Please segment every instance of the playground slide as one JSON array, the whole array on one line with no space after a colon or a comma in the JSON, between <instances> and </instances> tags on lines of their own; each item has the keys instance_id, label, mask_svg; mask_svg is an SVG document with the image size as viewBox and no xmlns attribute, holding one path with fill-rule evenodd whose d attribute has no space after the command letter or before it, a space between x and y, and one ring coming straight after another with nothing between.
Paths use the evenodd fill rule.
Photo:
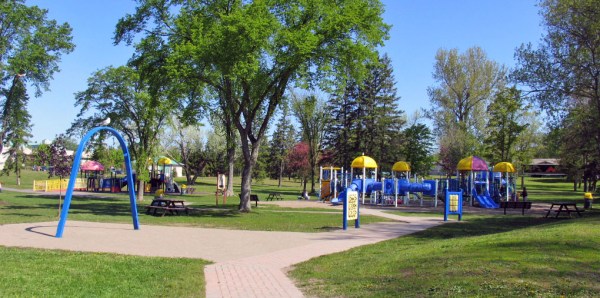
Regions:
<instances>
[{"instance_id":1,"label":"playground slide","mask_svg":"<svg viewBox=\"0 0 600 298\"><path fill-rule=\"evenodd\" d=\"M492 209L499 208L499 205L493 201L493 199L488 195L476 195L475 197L476 199L479 203L481 207L486 208L490 208Z\"/></svg>"}]
</instances>

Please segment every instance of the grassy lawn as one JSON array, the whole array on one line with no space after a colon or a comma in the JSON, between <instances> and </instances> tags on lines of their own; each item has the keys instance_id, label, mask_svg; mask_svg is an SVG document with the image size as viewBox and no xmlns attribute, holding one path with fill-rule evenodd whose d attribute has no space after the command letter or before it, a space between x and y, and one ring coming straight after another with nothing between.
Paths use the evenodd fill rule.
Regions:
<instances>
[{"instance_id":1,"label":"grassy lawn","mask_svg":"<svg viewBox=\"0 0 600 298\"><path fill-rule=\"evenodd\" d=\"M600 289L600 211L585 211L583 218L561 219L546 219L539 216L465 214L462 222L449 223L426 231L328 256L319 257L298 265L290 273L307 296L324 297L449 297L461 296L498 297L595 297ZM160 296L204 297L203 267L208 263L201 260L140 257L108 254L0 247L0 256L4 261L4 273L0 275L0 296L65 296L156 297ZM151 195L138 205L141 224L212 227L235 229L314 232L341 228L341 211L319 208L290 209L261 203L249 214L237 212L238 197L229 198L226 205L215 206L215 178L201 178L195 186L197 193L180 197L199 210L188 216L173 216L157 217L144 215L145 207L151 201ZM0 224L27 222L55 221L58 217L58 195L36 195L4 191L0 195ZM74 197L68 220L131 223L129 201L126 193ZM526 183L532 202L568 201L583 202L583 192L572 192L572 184L556 179L528 179ZM299 183L284 181L282 187L277 187L276 181L267 180L253 185L253 192L264 200L270 192L280 192L286 200L295 200L301 189ZM45 173L28 172L21 188L31 188L31 178L46 179ZM0 178L5 187L14 187L12 176ZM362 224L385 220L380 218L363 216ZM425 211L418 216L442 215Z\"/></svg>"},{"instance_id":2,"label":"grassy lawn","mask_svg":"<svg viewBox=\"0 0 600 298\"><path fill-rule=\"evenodd\" d=\"M31 296L130 297L205 297L203 268L208 262L202 260L153 258L95 253L82 253L63 251L0 247L0 256L3 260L3 272L0 276L0 296L21 296L24 292ZM213 227L235 229L311 232L319 232L341 228L341 211L318 208L291 209L259 203L259 207L247 214L237 212L238 197L229 197L226 205L215 206L214 187L214 178L200 178L196 186L196 194L177 197L185 200L201 211L194 212L189 216L172 216L156 217L143 214L151 199L151 195L147 196L145 201L138 204L138 211L141 225L163 225ZM57 221L58 217L58 194L32 194L4 191L0 195L0 224L28 222ZM126 193L116 194L105 193L100 196L74 196L68 220L131 223L129 200ZM285 199L295 200L300 190L299 183L285 181L281 188L277 187L276 181L266 181L252 188L264 200L270 192L279 191ZM16 186L12 177L2 177L3 187L31 189L33 179L47 180L46 173L24 171L22 186ZM362 222L387 221L381 218L365 216Z\"/></svg>"},{"instance_id":3,"label":"grassy lawn","mask_svg":"<svg viewBox=\"0 0 600 298\"><path fill-rule=\"evenodd\" d=\"M542 297L595 297L600 290L600 210L587 210L582 218L547 219L537 215L530 216L512 215L476 215L465 213L462 222L451 223L407 236L367 246L359 247L346 252L316 258L298 265L290 273L306 295L318 297ZM531 179L526 182L531 199L535 202L568 201L583 202L583 192L572 193L572 183L545 179Z\"/></svg>"},{"instance_id":4,"label":"grassy lawn","mask_svg":"<svg viewBox=\"0 0 600 298\"><path fill-rule=\"evenodd\" d=\"M203 269L207 262L200 260L178 258L172 259L128 256L112 254L71 252L65 251L0 247L0 255L3 267L0 277L0 296L5 297L205 297L205 291Z\"/></svg>"}]
</instances>

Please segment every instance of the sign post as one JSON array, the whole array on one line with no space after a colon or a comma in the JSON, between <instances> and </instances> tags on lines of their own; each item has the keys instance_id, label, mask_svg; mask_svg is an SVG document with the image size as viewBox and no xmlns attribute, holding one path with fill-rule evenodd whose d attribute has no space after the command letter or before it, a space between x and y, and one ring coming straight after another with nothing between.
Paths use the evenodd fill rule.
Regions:
<instances>
[{"instance_id":1,"label":"sign post","mask_svg":"<svg viewBox=\"0 0 600 298\"><path fill-rule=\"evenodd\" d=\"M462 195L462 191L456 192L454 192L446 191L445 205L444 216L444 221L448 221L448 215L454 215L454 214L458 215L459 222L462 218L462 202L463 200Z\"/></svg>"},{"instance_id":2,"label":"sign post","mask_svg":"<svg viewBox=\"0 0 600 298\"><path fill-rule=\"evenodd\" d=\"M346 192L346 196L344 200L343 217L343 229L347 231L347 226L348 220L355 220L355 228L360 228L360 219L359 202L359 198L358 191L354 191L347 187Z\"/></svg>"}]
</instances>

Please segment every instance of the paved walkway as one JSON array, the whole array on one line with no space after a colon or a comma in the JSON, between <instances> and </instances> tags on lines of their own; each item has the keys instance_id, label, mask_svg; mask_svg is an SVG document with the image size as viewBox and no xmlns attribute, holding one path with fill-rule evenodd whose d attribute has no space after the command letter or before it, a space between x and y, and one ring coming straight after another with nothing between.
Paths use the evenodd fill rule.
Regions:
<instances>
[{"instance_id":1,"label":"paved walkway","mask_svg":"<svg viewBox=\"0 0 600 298\"><path fill-rule=\"evenodd\" d=\"M384 213L379 210L363 208L361 214L370 214L392 218L399 221L365 225L359 229L349 227L347 231L339 230L330 232L314 233L250 231L144 225L142 221L140 231L134 231L131 224L120 224L68 221L62 239L54 238L57 222L32 223L0 225L0 245L7 246L41 248L93 252L107 252L132 255L172 257L199 258L215 262L205 267L206 297L303 297L302 293L284 273L292 265L319 256L342 251L355 247L394 238L432 227L443 222L439 218L405 217Z\"/></svg>"}]
</instances>

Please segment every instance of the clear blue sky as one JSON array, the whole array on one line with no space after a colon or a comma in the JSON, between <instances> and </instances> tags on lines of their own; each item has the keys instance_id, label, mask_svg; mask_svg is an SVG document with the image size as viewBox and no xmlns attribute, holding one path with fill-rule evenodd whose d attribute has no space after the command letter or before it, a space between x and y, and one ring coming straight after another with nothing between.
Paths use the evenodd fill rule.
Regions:
<instances>
[{"instance_id":1,"label":"clear blue sky","mask_svg":"<svg viewBox=\"0 0 600 298\"><path fill-rule=\"evenodd\" d=\"M514 51L520 44L530 42L537 44L543 33L535 0L382 0L386 8L383 20L392 26L390 37L383 50L392 59L400 107L409 114L428 106L427 86L435 85L431 75L436 51L441 48L447 49L456 48L461 52L472 46L479 46L487 52L488 58L509 67L514 67ZM116 66L125 64L132 53L131 49L124 46L114 46L111 39L117 20L126 14L134 12L135 2L126 0L27 0L27 5L36 5L49 10L49 17L60 22L68 22L72 27L76 49L71 54L64 56L60 65L61 70L50 84L51 91L44 93L40 98L31 98L29 108L32 116L34 141L53 138L67 129L75 118L78 111L74 106L74 93L85 90L87 78L95 71L111 65Z\"/></svg>"}]
</instances>

